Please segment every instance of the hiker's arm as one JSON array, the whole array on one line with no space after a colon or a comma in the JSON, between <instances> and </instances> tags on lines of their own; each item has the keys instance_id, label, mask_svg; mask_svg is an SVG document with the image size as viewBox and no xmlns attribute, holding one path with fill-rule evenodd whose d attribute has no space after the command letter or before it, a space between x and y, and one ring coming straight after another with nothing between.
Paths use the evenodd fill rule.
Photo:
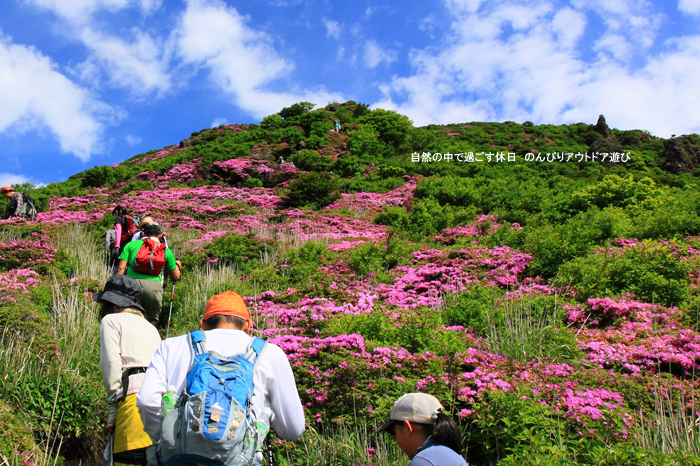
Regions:
<instances>
[{"instance_id":1,"label":"hiker's arm","mask_svg":"<svg viewBox=\"0 0 700 466\"><path fill-rule=\"evenodd\" d=\"M299 397L293 372L289 362L282 349L275 345L268 345L264 352L271 358L272 374L269 380L268 393L270 400L270 407L274 414L271 424L278 436L285 440L295 441L299 439L305 430L305 419L302 404Z\"/></svg>"},{"instance_id":2,"label":"hiker's arm","mask_svg":"<svg viewBox=\"0 0 700 466\"><path fill-rule=\"evenodd\" d=\"M114 327L112 319L102 319L100 333L100 364L103 377L103 381L107 395L107 426L114 426L116 422L118 402L118 396L122 388L121 380L122 374L122 363L120 355L119 331Z\"/></svg>"},{"instance_id":3,"label":"hiker's arm","mask_svg":"<svg viewBox=\"0 0 700 466\"><path fill-rule=\"evenodd\" d=\"M168 273L169 278L174 281L179 281L181 277L181 269L182 265L180 260L176 260L175 262L177 267L173 270L169 270Z\"/></svg>"},{"instance_id":4,"label":"hiker's arm","mask_svg":"<svg viewBox=\"0 0 700 466\"><path fill-rule=\"evenodd\" d=\"M174 282L179 281L181 277L181 270L182 264L180 260L176 260L172 252L168 247L165 251L166 264L166 268L169 278Z\"/></svg>"},{"instance_id":5,"label":"hiker's arm","mask_svg":"<svg viewBox=\"0 0 700 466\"><path fill-rule=\"evenodd\" d=\"M126 271L127 264L126 260L119 260L117 268L116 275L124 275Z\"/></svg>"},{"instance_id":6,"label":"hiker's arm","mask_svg":"<svg viewBox=\"0 0 700 466\"><path fill-rule=\"evenodd\" d=\"M120 223L115 223L114 227L116 235L114 246L116 249L120 249L121 247L122 225Z\"/></svg>"},{"instance_id":7,"label":"hiker's arm","mask_svg":"<svg viewBox=\"0 0 700 466\"><path fill-rule=\"evenodd\" d=\"M142 422L144 426L144 430L150 437L154 444L160 440L161 432L161 399L166 390L168 381L166 374L166 368L165 357L166 351L165 347L166 343L162 342L154 354L150 364L146 372L144 380L140 390L137 396L137 405Z\"/></svg>"}]
</instances>

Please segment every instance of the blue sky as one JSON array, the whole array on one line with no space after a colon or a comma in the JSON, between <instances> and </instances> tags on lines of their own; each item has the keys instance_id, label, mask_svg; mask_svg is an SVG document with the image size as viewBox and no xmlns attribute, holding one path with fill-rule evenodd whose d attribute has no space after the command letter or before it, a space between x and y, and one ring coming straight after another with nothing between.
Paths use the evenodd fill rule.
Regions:
<instances>
[{"instance_id":1,"label":"blue sky","mask_svg":"<svg viewBox=\"0 0 700 466\"><path fill-rule=\"evenodd\" d=\"M2 0L0 7L0 149L2 156L0 184L19 182L51 183L96 165L117 163L141 152L176 144L194 131L224 123L251 123L302 100L323 106L332 101L354 100L407 114L416 125L478 121L527 121L556 124L595 121L602 112L611 126L622 129L645 129L661 137L700 131L700 0L659 1L617 0L528 1L522 0L365 1L285 0Z\"/></svg>"}]
</instances>

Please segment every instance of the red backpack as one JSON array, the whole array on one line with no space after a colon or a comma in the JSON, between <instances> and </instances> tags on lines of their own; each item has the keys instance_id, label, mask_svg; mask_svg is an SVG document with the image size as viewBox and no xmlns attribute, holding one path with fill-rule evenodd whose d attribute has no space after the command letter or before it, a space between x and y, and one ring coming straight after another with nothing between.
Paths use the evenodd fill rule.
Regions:
<instances>
[{"instance_id":1,"label":"red backpack","mask_svg":"<svg viewBox=\"0 0 700 466\"><path fill-rule=\"evenodd\" d=\"M132 216L129 215L122 217L123 221L118 223L122 224L121 244L124 244L130 241L133 235L138 231L138 227Z\"/></svg>"},{"instance_id":2,"label":"red backpack","mask_svg":"<svg viewBox=\"0 0 700 466\"><path fill-rule=\"evenodd\" d=\"M155 276L159 276L165 265L165 255L166 245L162 243L158 243L154 248L153 241L148 239L143 241L143 244L139 250L135 259L132 265L133 270L139 273Z\"/></svg>"}]
</instances>

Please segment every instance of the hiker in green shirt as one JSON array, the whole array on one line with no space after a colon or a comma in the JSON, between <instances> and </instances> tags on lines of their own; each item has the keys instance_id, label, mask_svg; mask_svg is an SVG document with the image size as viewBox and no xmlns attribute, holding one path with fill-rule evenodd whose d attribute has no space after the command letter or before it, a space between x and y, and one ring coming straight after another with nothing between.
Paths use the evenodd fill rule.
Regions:
<instances>
[{"instance_id":1,"label":"hiker in green shirt","mask_svg":"<svg viewBox=\"0 0 700 466\"><path fill-rule=\"evenodd\" d=\"M157 327L162 308L163 294L163 269L167 272L169 278L174 282L180 280L182 263L175 258L171 250L159 241L163 238L163 232L159 224L151 223L144 226L142 239L127 243L119 257L117 275L125 274L135 279L142 288L141 303L145 310L145 316L147 320Z\"/></svg>"}]
</instances>

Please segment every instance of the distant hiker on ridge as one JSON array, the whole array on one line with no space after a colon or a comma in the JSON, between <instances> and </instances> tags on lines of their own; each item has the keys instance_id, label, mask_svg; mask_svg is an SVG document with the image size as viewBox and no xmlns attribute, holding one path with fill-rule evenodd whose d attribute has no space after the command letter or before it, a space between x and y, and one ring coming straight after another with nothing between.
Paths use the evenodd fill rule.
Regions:
<instances>
[{"instance_id":1,"label":"distant hiker on ridge","mask_svg":"<svg viewBox=\"0 0 700 466\"><path fill-rule=\"evenodd\" d=\"M143 291L140 302L145 309L145 318L157 328L162 308L163 294L163 280L162 273L164 269L172 281L178 281L181 276L181 262L175 258L172 252L165 244L161 243L163 232L159 224L154 222L144 225L142 239L127 243L118 259L116 275L128 275L135 279Z\"/></svg>"},{"instance_id":2,"label":"distant hiker on ridge","mask_svg":"<svg viewBox=\"0 0 700 466\"><path fill-rule=\"evenodd\" d=\"M10 199L10 203L8 207L4 218L8 219L14 217L18 217L33 221L36 220L37 214L34 199L25 193L17 192L10 185L6 185L1 188L2 195Z\"/></svg>"}]
</instances>

